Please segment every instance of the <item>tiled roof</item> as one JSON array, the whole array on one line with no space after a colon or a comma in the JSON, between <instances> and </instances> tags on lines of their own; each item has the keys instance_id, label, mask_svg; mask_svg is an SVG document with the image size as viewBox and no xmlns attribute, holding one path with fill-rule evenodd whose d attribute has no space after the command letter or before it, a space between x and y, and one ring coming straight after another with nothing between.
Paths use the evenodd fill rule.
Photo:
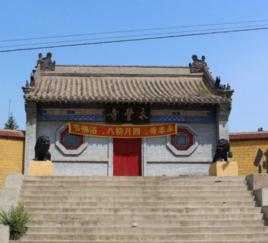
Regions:
<instances>
[{"instance_id":1,"label":"tiled roof","mask_svg":"<svg viewBox=\"0 0 268 243\"><path fill-rule=\"evenodd\" d=\"M266 131L262 131L258 132L245 132L231 133L230 136L230 141L238 141L255 140L268 140L268 132Z\"/></svg>"},{"instance_id":2,"label":"tiled roof","mask_svg":"<svg viewBox=\"0 0 268 243\"><path fill-rule=\"evenodd\" d=\"M13 138L24 139L25 135L23 131L10 130L4 129L0 129L0 139L1 137L8 138Z\"/></svg>"},{"instance_id":3,"label":"tiled roof","mask_svg":"<svg viewBox=\"0 0 268 243\"><path fill-rule=\"evenodd\" d=\"M32 78L31 85L27 85L24 89L26 101L40 102L83 103L109 103L118 102L153 103L186 104L208 104L231 103L231 98L223 92L219 92L214 88L215 84L207 80L206 75L202 72L191 72L190 67L166 67L144 66L86 66L64 65L56 65L50 62L51 66L47 66L43 69L38 64L37 69Z\"/></svg>"}]
</instances>

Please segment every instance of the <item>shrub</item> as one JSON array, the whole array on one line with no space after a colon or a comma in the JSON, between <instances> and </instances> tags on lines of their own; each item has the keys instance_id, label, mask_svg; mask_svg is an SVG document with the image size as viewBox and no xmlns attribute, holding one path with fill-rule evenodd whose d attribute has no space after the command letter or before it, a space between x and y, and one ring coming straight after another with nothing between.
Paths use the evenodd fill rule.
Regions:
<instances>
[{"instance_id":1,"label":"shrub","mask_svg":"<svg viewBox=\"0 0 268 243\"><path fill-rule=\"evenodd\" d=\"M6 212L2 210L0 213L0 223L6 225L8 225L10 229L10 239L15 240L19 239L22 235L26 233L27 229L27 228L26 224L30 221L30 217L29 213L25 210L25 207L21 204L20 203L17 207L13 207L7 212Z\"/></svg>"}]
</instances>

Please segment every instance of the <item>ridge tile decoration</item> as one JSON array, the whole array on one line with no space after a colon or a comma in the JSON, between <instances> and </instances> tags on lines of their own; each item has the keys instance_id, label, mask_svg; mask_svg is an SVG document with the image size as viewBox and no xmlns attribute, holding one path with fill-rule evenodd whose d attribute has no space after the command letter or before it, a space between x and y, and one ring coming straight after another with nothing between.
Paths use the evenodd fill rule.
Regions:
<instances>
[{"instance_id":1,"label":"ridge tile decoration","mask_svg":"<svg viewBox=\"0 0 268 243\"><path fill-rule=\"evenodd\" d=\"M175 123L158 124L142 125L119 125L99 124L89 123L69 122L69 133L71 134L87 136L100 137L124 138L138 138L153 137L157 137L173 135L177 134L177 124Z\"/></svg>"}]
</instances>

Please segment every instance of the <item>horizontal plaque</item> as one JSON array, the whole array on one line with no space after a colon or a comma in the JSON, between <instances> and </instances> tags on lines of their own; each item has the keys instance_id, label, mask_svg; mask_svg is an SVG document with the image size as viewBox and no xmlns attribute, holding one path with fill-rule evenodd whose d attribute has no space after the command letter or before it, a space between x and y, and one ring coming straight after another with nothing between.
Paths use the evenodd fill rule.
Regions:
<instances>
[{"instance_id":1,"label":"horizontal plaque","mask_svg":"<svg viewBox=\"0 0 268 243\"><path fill-rule=\"evenodd\" d=\"M69 133L72 134L87 136L100 137L126 138L138 138L155 137L159 137L164 136L173 135L177 134L177 123L163 123L159 124L141 125L117 125L89 123L73 122L69 122Z\"/></svg>"}]
</instances>

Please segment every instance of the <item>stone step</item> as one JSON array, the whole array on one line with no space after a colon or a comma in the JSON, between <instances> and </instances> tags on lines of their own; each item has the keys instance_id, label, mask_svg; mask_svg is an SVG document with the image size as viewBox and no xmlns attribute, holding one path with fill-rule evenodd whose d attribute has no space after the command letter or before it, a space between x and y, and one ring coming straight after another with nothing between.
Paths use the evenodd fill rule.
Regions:
<instances>
[{"instance_id":1,"label":"stone step","mask_svg":"<svg viewBox=\"0 0 268 243\"><path fill-rule=\"evenodd\" d=\"M151 201L113 201L109 202L109 207L114 207L112 206L121 207L157 207L161 206L170 207L192 207L197 206L202 207L206 206L215 207L254 207L256 202L250 201L220 201L216 202L206 201L177 201L173 202L159 201L158 200L154 201L150 200ZM108 206L106 201L98 202L89 201L85 200L81 201L42 201L31 201L23 200L22 203L28 207L55 207L53 206L62 207L104 207Z\"/></svg>"},{"instance_id":2,"label":"stone step","mask_svg":"<svg viewBox=\"0 0 268 243\"><path fill-rule=\"evenodd\" d=\"M157 233L151 234L152 233L146 234L101 234L72 234L68 233L60 234L43 234L39 233L31 234L26 234L23 241L32 240L44 239L49 240L72 240L75 242L82 240L94 241L94 242L98 241L109 242L113 241L124 242L132 241L141 242L152 242L150 241L159 242L171 241L184 240L242 240L267 240L268 236L268 233L240 233L210 233L212 234L206 233L194 233L186 234L188 233L164 234Z\"/></svg>"},{"instance_id":3,"label":"stone step","mask_svg":"<svg viewBox=\"0 0 268 243\"><path fill-rule=\"evenodd\" d=\"M37 181L29 182L25 181L23 182L23 186L33 185L35 186L50 185L62 185L66 186L71 185L88 186L122 186L120 185L129 186L139 187L142 186L173 186L171 185L180 186L246 186L246 182L244 181L205 181L201 180L191 181L182 181L184 180L178 181L124 181L82 181L84 180L78 181L55 181L51 180L53 181Z\"/></svg>"},{"instance_id":4,"label":"stone step","mask_svg":"<svg viewBox=\"0 0 268 243\"><path fill-rule=\"evenodd\" d=\"M219 191L174 191L176 190L168 191L157 191L159 190L151 191L128 191L117 190L109 191L98 191L76 190L61 190L41 191L35 190L28 191L25 190L21 192L21 196L51 196L55 195L60 196L69 196L73 197L80 196L107 196L116 197L127 196L131 197L138 196L144 196L144 195L153 197L166 196L170 197L174 196L185 197L195 196L210 197L214 197L219 194ZM221 197L230 197L234 196L239 197L248 196L252 196L252 193L249 191L221 191L220 194Z\"/></svg>"},{"instance_id":5,"label":"stone step","mask_svg":"<svg viewBox=\"0 0 268 243\"><path fill-rule=\"evenodd\" d=\"M138 177L108 177L110 176L104 177L90 177L85 176L80 178L76 178L71 176L69 177L60 176L46 177L45 176L41 178L35 177L24 177L23 183L25 184L42 185L42 183L62 183L66 184L75 183L90 183L102 185L115 184L120 185L125 184L129 184L133 185L134 183L147 185L167 185L176 184L182 182L198 182L202 184L216 184L229 183L246 184L246 180L245 177L241 178L223 177L189 177L185 178L181 177Z\"/></svg>"},{"instance_id":6,"label":"stone step","mask_svg":"<svg viewBox=\"0 0 268 243\"><path fill-rule=\"evenodd\" d=\"M125 213L119 214L115 213L109 214L103 214L93 213L89 214L85 213L49 213L51 214L45 213L31 213L33 220L55 221L56 220L62 221L63 220L75 220L79 221L90 220L97 220L100 222L105 222L105 220L109 221L113 220L114 222L118 223L127 219L134 221L150 222L152 223L160 220L163 222L171 222L185 220L212 220L219 217L218 213L197 214L191 213L184 214L164 213L141 213L137 212L134 214L129 214ZM241 220L245 219L250 220L261 220L264 216L260 213L249 213L245 214L237 213L233 213L231 214L221 214L220 217L223 220L232 219L237 220Z\"/></svg>"},{"instance_id":7,"label":"stone step","mask_svg":"<svg viewBox=\"0 0 268 243\"><path fill-rule=\"evenodd\" d=\"M253 195L240 196L234 195L231 197L223 196L219 194L209 196L205 195L199 196L183 196L179 195L173 196L161 196L157 195L153 197L146 195L132 195L116 197L118 196L114 195L113 197L110 195L93 195L89 196L85 195L57 195L59 194L51 195L24 195L26 194L21 195L21 201L45 201L47 202L52 201L80 201L105 202L110 202L114 201L118 202L118 201L122 202L129 201L135 202L148 201L162 201L169 202L186 201L190 202L195 201L200 201L223 202L238 202L242 200L248 202L253 201Z\"/></svg>"},{"instance_id":8,"label":"stone step","mask_svg":"<svg viewBox=\"0 0 268 243\"><path fill-rule=\"evenodd\" d=\"M48 182L55 181L114 181L112 182L119 181L129 181L127 182L136 181L156 181L156 182L160 181L164 182L171 181L222 181L245 181L245 176L227 176L229 177L223 176L115 176L117 177L111 176L45 176L39 177L25 176L24 178L24 182L31 181L50 181Z\"/></svg>"},{"instance_id":9,"label":"stone step","mask_svg":"<svg viewBox=\"0 0 268 243\"><path fill-rule=\"evenodd\" d=\"M178 207L174 208L166 207L135 207L131 208L111 207L108 204L107 207L100 207L96 208L92 207L91 208L87 207L78 207L74 208L70 207L56 207L58 206L52 207L27 207L28 213L49 213L47 214L56 213L84 213L91 214L89 213L100 214L107 214L111 213L118 214L128 214L132 213L139 214L146 213L144 214L157 213L171 213L179 215L182 214L196 214L201 213L199 214L213 213L221 215L222 214L239 213L243 214L252 213L261 213L261 207L239 207L235 208L225 207Z\"/></svg>"},{"instance_id":10,"label":"stone step","mask_svg":"<svg viewBox=\"0 0 268 243\"><path fill-rule=\"evenodd\" d=\"M244 241L236 240L230 240L227 239L223 240L182 240L170 241L162 240L161 243L267 243L267 240L253 240L255 241L249 240L242 240ZM37 240L29 240L13 241L9 241L9 243L34 243L74 243L74 241L70 240L55 240L57 241L51 240L48 241L44 239L39 239ZM78 240L80 241L75 241L75 243L92 243L90 242L99 243L107 243L107 241L94 241L82 240L84 241ZM130 241L125 241L125 243L140 243L140 241L136 241L128 240ZM118 243L118 241L109 241L109 243ZM146 241L146 243L155 243L155 241Z\"/></svg>"},{"instance_id":11,"label":"stone step","mask_svg":"<svg viewBox=\"0 0 268 243\"><path fill-rule=\"evenodd\" d=\"M173 185L165 186L156 186L148 185L150 186L142 185L138 185L128 186L126 185L122 186L118 185L112 186L113 185L107 186L103 186L87 185L89 186L81 185L54 185L52 184L48 186L23 186L21 191L54 191L56 190L63 191L67 190L74 191L82 190L89 191L142 191L196 191L202 190L203 191L221 191L225 192L232 191L248 191L248 188L246 186L222 185L208 185L204 186L200 185L181 185L171 186Z\"/></svg>"},{"instance_id":12,"label":"stone step","mask_svg":"<svg viewBox=\"0 0 268 243\"><path fill-rule=\"evenodd\" d=\"M163 191L161 190L170 191L211 191L209 190L218 191L247 191L247 187L239 185L231 185L227 186L223 184L201 185L192 185L194 186L186 185L181 186L179 185L141 185L134 184L132 185L93 185L90 183L84 184L86 183L72 184L73 183L67 184L58 184L50 183L52 184L45 183L47 184L37 185L27 184L22 186L22 190L39 190L43 191L60 190L81 190L81 189L89 191L112 191L116 190L129 191L149 191L156 190Z\"/></svg>"},{"instance_id":13,"label":"stone step","mask_svg":"<svg viewBox=\"0 0 268 243\"><path fill-rule=\"evenodd\" d=\"M199 243L250 243L267 243L268 233L267 228L263 224L263 216L259 208L255 206L252 193L247 188L245 177L210 177L206 176L142 177L101 177L57 176L55 177L25 177L22 188L21 199L32 217L26 236L19 242L24 243L124 243Z\"/></svg>"},{"instance_id":14,"label":"stone step","mask_svg":"<svg viewBox=\"0 0 268 243\"><path fill-rule=\"evenodd\" d=\"M166 226L173 227L234 227L232 228L239 227L263 227L264 223L262 219L254 219L250 220L246 219L242 219L236 220L237 219L215 220L216 219L206 220L203 219L199 220L181 220L169 222L169 224L161 219L156 222L151 222L150 220L146 220L130 217L129 218L123 217L125 218L120 217L121 221L112 219L109 221L108 217L103 220L93 219L79 221L77 220L73 221L59 220L58 219L46 221L32 219L28 226L31 227L90 227L94 227L98 226L103 227L115 227L115 222L117 227L131 227L136 224L139 227L146 227L155 225L159 227L168 227Z\"/></svg>"},{"instance_id":15,"label":"stone step","mask_svg":"<svg viewBox=\"0 0 268 243\"><path fill-rule=\"evenodd\" d=\"M35 234L39 233L46 234L61 234L65 233L80 234L97 234L95 233L106 234L110 233L113 234L142 234L155 233L155 232L163 234L168 233L166 234L173 233L187 233L191 234L192 232L199 233L215 233L213 232L222 233L259 233L268 232L268 227L262 226L243 226L229 227L231 226L219 227L186 227L158 226L141 226L137 225L136 227L130 226L125 226L117 227L119 226L94 227L90 227L86 226L82 227L70 227L65 226L55 227L51 227L46 226L42 227L39 226L35 227L29 227L27 233L30 234L34 233Z\"/></svg>"}]
</instances>

